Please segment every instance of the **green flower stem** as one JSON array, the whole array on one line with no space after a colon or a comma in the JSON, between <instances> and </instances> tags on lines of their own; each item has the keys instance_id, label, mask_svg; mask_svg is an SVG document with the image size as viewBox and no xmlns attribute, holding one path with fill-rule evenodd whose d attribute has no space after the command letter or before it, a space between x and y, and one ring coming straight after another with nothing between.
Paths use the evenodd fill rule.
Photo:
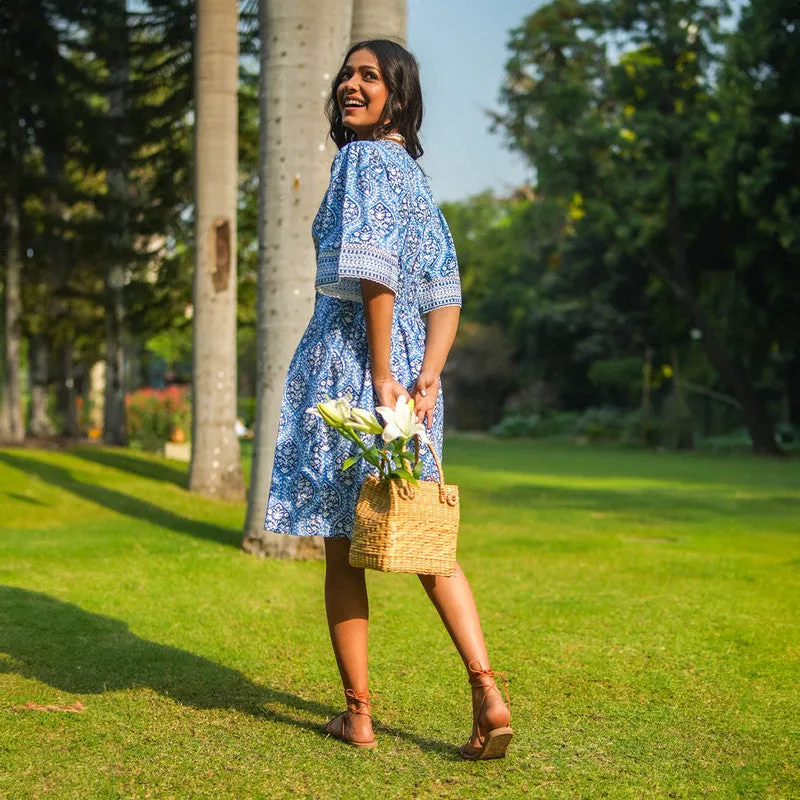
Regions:
<instances>
[{"instance_id":1,"label":"green flower stem","mask_svg":"<svg viewBox=\"0 0 800 800\"><path fill-rule=\"evenodd\" d=\"M375 446L368 447L356 432L345 425L327 423L350 441L358 445L364 458L379 470L379 475L381 480L399 477L398 472L413 473L413 468L411 464L411 454L407 448L408 440L403 437L399 437L382 448Z\"/></svg>"}]
</instances>

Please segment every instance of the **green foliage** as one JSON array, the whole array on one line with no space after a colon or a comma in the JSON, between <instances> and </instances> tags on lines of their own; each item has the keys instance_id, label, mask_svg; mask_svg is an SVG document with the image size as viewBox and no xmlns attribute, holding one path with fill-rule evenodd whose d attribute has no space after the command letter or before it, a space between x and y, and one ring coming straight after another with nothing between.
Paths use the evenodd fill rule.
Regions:
<instances>
[{"instance_id":1,"label":"green foliage","mask_svg":"<svg viewBox=\"0 0 800 800\"><path fill-rule=\"evenodd\" d=\"M603 359L593 362L588 371L588 377L597 387L607 387L629 391L633 387L638 387L642 380L643 360L637 357L627 357L616 359Z\"/></svg>"},{"instance_id":2,"label":"green foliage","mask_svg":"<svg viewBox=\"0 0 800 800\"><path fill-rule=\"evenodd\" d=\"M550 412L539 414L512 414L505 417L498 423L490 429L490 433L501 438L516 438L520 437L539 438L564 436L573 434L577 423L581 416L580 412Z\"/></svg>"},{"instance_id":3,"label":"green foliage","mask_svg":"<svg viewBox=\"0 0 800 800\"><path fill-rule=\"evenodd\" d=\"M463 429L484 430L497 421L502 414L503 403L515 381L512 363L511 343L506 333L498 325L485 325L465 319L460 325L457 338L449 356L442 379L446 397L456 400L455 404L448 407L448 424Z\"/></svg>"},{"instance_id":4,"label":"green foliage","mask_svg":"<svg viewBox=\"0 0 800 800\"><path fill-rule=\"evenodd\" d=\"M573 429L575 435L584 438L590 442L610 442L619 441L625 436L626 432L634 430L638 419L638 412L626 412L617 408L605 406L586 409L577 420Z\"/></svg>"},{"instance_id":5,"label":"green foliage","mask_svg":"<svg viewBox=\"0 0 800 800\"><path fill-rule=\"evenodd\" d=\"M162 390L145 388L128 395L126 399L128 431L129 441L134 445L150 451L159 451L170 438L175 429L180 429L185 439L189 441L191 434L191 406L188 390L184 387L172 386Z\"/></svg>"},{"instance_id":6,"label":"green foliage","mask_svg":"<svg viewBox=\"0 0 800 800\"><path fill-rule=\"evenodd\" d=\"M250 428L255 424L256 401L256 397L237 397L237 418L242 419L245 425Z\"/></svg>"},{"instance_id":7,"label":"green foliage","mask_svg":"<svg viewBox=\"0 0 800 800\"><path fill-rule=\"evenodd\" d=\"M506 417L491 429L491 433L501 438L515 438L522 437L541 438L570 436L593 443L606 442L633 441L639 425L639 412L606 406L589 408L582 412L552 412L537 414L512 414Z\"/></svg>"},{"instance_id":8,"label":"green foliage","mask_svg":"<svg viewBox=\"0 0 800 800\"><path fill-rule=\"evenodd\" d=\"M721 454L737 454L746 453L752 450L752 441L746 428L738 428L725 434L700 438L697 444L699 450L706 452ZM779 423L776 427L776 434L780 445L784 451L795 455L800 454L800 427L787 423Z\"/></svg>"},{"instance_id":9,"label":"green foliage","mask_svg":"<svg viewBox=\"0 0 800 800\"><path fill-rule=\"evenodd\" d=\"M496 126L536 170L537 186L517 212L511 200L494 204L506 225L501 232L486 198L476 198L453 230L468 273L465 313L510 331L521 385L543 381L557 406L578 410L601 402L632 402L636 384L635 366L648 351L675 354L692 381L712 393L734 395L758 451L775 452L771 395L788 394L793 417L800 416L800 348L796 323L798 218L800 155L794 121L800 117L796 36L800 10L787 0L755 0L741 9L739 30L726 29L727 4L702 0L619 0L609 3L556 0L535 10L510 36L510 53ZM685 413L666 409L662 435L687 442L693 434ZM516 241L494 259L492 245L503 235Z\"/></svg>"},{"instance_id":10,"label":"green foliage","mask_svg":"<svg viewBox=\"0 0 800 800\"><path fill-rule=\"evenodd\" d=\"M190 351L193 253L192 138L193 114L193 32L195 3L190 0L144 0L132 4L119 0L82 4L53 0L0 2L0 87L4 100L0 114L0 241L5 240L4 212L9 202L19 203L22 213L21 244L24 260L22 336L37 334L52 349L51 386L63 384L62 366L69 357L79 376L104 355L112 268L121 283L127 353L141 353L144 365L155 356L170 365L183 362ZM254 329L257 198L258 99L258 4L252 0L240 4L241 33L239 242L239 317L241 326ZM239 370L254 391L256 365L254 336L241 336ZM135 384L142 371L134 364L128 372Z\"/></svg>"},{"instance_id":11,"label":"green foliage","mask_svg":"<svg viewBox=\"0 0 800 800\"><path fill-rule=\"evenodd\" d=\"M192 345L192 330L188 324L180 328L173 328L161 331L148 339L146 343L147 350L160 358L168 365L178 362L191 361Z\"/></svg>"}]
</instances>

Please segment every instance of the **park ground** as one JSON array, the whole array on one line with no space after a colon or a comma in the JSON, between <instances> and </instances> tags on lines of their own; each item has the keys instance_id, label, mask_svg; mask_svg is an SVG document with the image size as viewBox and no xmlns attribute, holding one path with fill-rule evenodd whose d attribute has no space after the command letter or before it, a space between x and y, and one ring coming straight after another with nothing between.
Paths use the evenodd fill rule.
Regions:
<instances>
[{"instance_id":1,"label":"park ground","mask_svg":"<svg viewBox=\"0 0 800 800\"><path fill-rule=\"evenodd\" d=\"M456 750L470 729L468 685L454 651L414 576L370 574L372 686L380 748L366 753L321 736L319 727L342 706L321 603L323 564L257 560L238 549L245 508L192 496L185 490L186 466L130 451L90 447L57 451L0 449L0 798L404 798L800 798L800 629L800 463L452 437L446 449L447 478L462 489L461 563L472 580L496 669L508 671L516 738L504 762L463 763Z\"/></svg>"}]
</instances>

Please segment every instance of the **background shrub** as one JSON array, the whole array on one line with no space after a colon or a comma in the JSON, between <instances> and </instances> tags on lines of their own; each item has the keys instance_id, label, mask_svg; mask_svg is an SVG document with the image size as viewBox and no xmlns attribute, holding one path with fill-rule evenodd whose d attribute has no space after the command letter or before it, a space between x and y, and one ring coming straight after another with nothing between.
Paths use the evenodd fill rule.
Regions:
<instances>
[{"instance_id":1,"label":"background shrub","mask_svg":"<svg viewBox=\"0 0 800 800\"><path fill-rule=\"evenodd\" d=\"M172 430L179 427L183 432L186 441L191 437L191 406L188 387L174 385L163 389L144 388L126 396L127 410L128 436L131 444L146 450L157 451L168 441Z\"/></svg>"}]
</instances>

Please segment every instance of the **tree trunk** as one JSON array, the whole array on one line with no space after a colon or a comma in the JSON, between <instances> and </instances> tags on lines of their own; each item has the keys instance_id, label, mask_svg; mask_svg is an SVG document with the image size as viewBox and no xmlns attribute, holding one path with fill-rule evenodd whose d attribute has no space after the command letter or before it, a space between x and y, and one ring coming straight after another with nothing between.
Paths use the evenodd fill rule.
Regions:
<instances>
[{"instance_id":1,"label":"tree trunk","mask_svg":"<svg viewBox=\"0 0 800 800\"><path fill-rule=\"evenodd\" d=\"M404 44L406 43L407 8L407 0L353 0L353 8L351 34L350 39L351 44L367 39L378 38L389 38Z\"/></svg>"},{"instance_id":2,"label":"tree trunk","mask_svg":"<svg viewBox=\"0 0 800 800\"><path fill-rule=\"evenodd\" d=\"M102 430L103 421L105 417L104 407L106 392L106 361L97 361L91 366L89 374L89 390L88 394L90 438L97 438Z\"/></svg>"},{"instance_id":3,"label":"tree trunk","mask_svg":"<svg viewBox=\"0 0 800 800\"><path fill-rule=\"evenodd\" d=\"M50 348L46 335L41 332L30 337L29 344L29 376L30 392L29 433L35 437L49 437L55 433L47 411L47 401L48 397Z\"/></svg>"},{"instance_id":4,"label":"tree trunk","mask_svg":"<svg viewBox=\"0 0 800 800\"><path fill-rule=\"evenodd\" d=\"M106 276L105 310L106 332L105 385L103 427L103 438L106 444L124 446L127 442L125 396L126 392L125 372L126 366L123 340L124 324L124 303L123 296L124 272L120 267L113 267Z\"/></svg>"},{"instance_id":5,"label":"tree trunk","mask_svg":"<svg viewBox=\"0 0 800 800\"><path fill-rule=\"evenodd\" d=\"M103 436L105 443L120 446L127 445L126 405L125 320L124 290L127 268L124 259L129 250L129 221L128 216L129 190L127 176L127 158L124 122L126 111L126 93L129 77L128 30L126 0L115 0L116 6L107 16L108 25L119 44L114 51L114 58L110 66L110 79L112 87L109 98L109 115L117 120L115 128L116 141L112 145L116 150L114 161L115 167L108 172L108 192L115 202L110 213L115 245L112 249L112 259L105 276L106 363Z\"/></svg>"},{"instance_id":6,"label":"tree trunk","mask_svg":"<svg viewBox=\"0 0 800 800\"><path fill-rule=\"evenodd\" d=\"M245 490L241 468L239 442L235 432L237 380L236 323L237 282L236 237L237 160L238 13L236 0L198 0L195 48L195 199L196 206L194 295L192 456L189 483L190 490L215 498L234 500L244 499Z\"/></svg>"},{"instance_id":7,"label":"tree trunk","mask_svg":"<svg viewBox=\"0 0 800 800\"><path fill-rule=\"evenodd\" d=\"M686 399L680 374L680 365L677 347L671 347L672 387L677 411L675 444L677 450L694 450L694 420Z\"/></svg>"},{"instance_id":8,"label":"tree trunk","mask_svg":"<svg viewBox=\"0 0 800 800\"><path fill-rule=\"evenodd\" d=\"M5 434L9 442L21 442L25 434L22 404L22 385L20 361L21 343L21 317L22 313L21 282L20 214L18 198L12 193L8 193L6 205L7 251L5 284L4 333L5 355L4 362L5 374L3 399L6 410L4 414L8 428Z\"/></svg>"},{"instance_id":9,"label":"tree trunk","mask_svg":"<svg viewBox=\"0 0 800 800\"><path fill-rule=\"evenodd\" d=\"M63 420L62 434L71 438L77 438L80 432L78 414L76 383L76 372L74 362L74 350L72 341L66 341L62 350L63 366L63 385L60 395L60 408Z\"/></svg>"},{"instance_id":10,"label":"tree trunk","mask_svg":"<svg viewBox=\"0 0 800 800\"><path fill-rule=\"evenodd\" d=\"M54 371L59 379L55 394L57 414L61 421L60 435L76 437L78 433L78 425L76 395L74 389L73 342L75 331L67 329L63 323L70 318L68 302L57 295L65 288L68 278L68 260L65 233L66 207L60 196L60 190L65 181L63 151L51 143L44 153L44 166L51 185L47 202L47 208L51 221L48 227L48 243L52 268L53 297L50 309L50 319L57 321L57 327L49 330L55 331L48 341L48 346L55 338L63 343L57 352L62 369ZM47 379L54 377L48 374Z\"/></svg>"},{"instance_id":11,"label":"tree trunk","mask_svg":"<svg viewBox=\"0 0 800 800\"><path fill-rule=\"evenodd\" d=\"M332 78L345 53L350 32L351 2L323 3L315 7L290 0L261 0L260 173L258 329L258 377L253 467L242 547L253 554L287 558L322 557L322 542L318 538L304 539L264 531L265 500L270 484L284 382L289 363L312 312L314 299L315 255L310 228L328 181L334 147L330 142L323 107Z\"/></svg>"},{"instance_id":12,"label":"tree trunk","mask_svg":"<svg viewBox=\"0 0 800 800\"><path fill-rule=\"evenodd\" d=\"M645 350L645 355L642 376L641 411L640 433L642 444L649 447L652 443L651 423L652 417L651 388L652 374L653 350L651 346L647 346Z\"/></svg>"},{"instance_id":13,"label":"tree trunk","mask_svg":"<svg viewBox=\"0 0 800 800\"><path fill-rule=\"evenodd\" d=\"M740 403L745 423L752 439L754 451L760 454L778 456L783 454L775 439L774 428L767 414L765 406L741 364L729 356L713 330L699 302L689 288L685 235L679 203L678 182L679 165L673 162L668 173L669 228L673 247L674 275L661 267L660 272L680 302L684 304L696 326L703 333L703 342L712 363L729 386Z\"/></svg>"}]
</instances>

